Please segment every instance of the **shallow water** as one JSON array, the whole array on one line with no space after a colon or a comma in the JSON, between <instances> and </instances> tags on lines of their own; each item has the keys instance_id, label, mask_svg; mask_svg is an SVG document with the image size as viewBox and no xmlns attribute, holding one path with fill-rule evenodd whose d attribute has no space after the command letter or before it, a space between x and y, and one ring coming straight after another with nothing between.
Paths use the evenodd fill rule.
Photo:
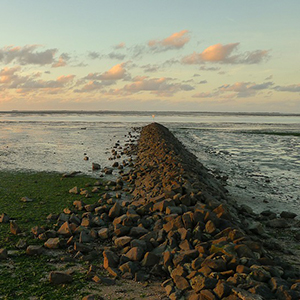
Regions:
<instances>
[{"instance_id":1,"label":"shallow water","mask_svg":"<svg viewBox=\"0 0 300 300\"><path fill-rule=\"evenodd\" d=\"M300 159L300 115L230 114L199 113L137 112L97 112L93 113L77 112L42 113L38 112L30 113L10 112L12 113L0 113L0 161L2 170L22 170L68 172L79 171L96 177L100 174L92 171L91 166L92 162L100 163L102 167L113 164L108 159L111 148L119 139L122 143L127 140L126 134L135 126L143 126L153 121L152 114L156 114L154 120L168 127L183 143L189 150L195 154L204 165L214 173L222 176L228 175L227 187L230 192L239 202L249 204L257 212L270 208L275 211L289 210L300 214L300 177L299 173ZM88 156L89 160L85 161L83 156Z\"/></svg>"}]
</instances>

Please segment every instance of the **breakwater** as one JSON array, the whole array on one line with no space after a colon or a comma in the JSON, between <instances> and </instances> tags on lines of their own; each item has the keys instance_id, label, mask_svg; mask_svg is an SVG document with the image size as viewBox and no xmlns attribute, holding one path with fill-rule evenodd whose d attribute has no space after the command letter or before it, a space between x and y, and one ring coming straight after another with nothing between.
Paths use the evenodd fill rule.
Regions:
<instances>
[{"instance_id":1,"label":"breakwater","mask_svg":"<svg viewBox=\"0 0 300 300\"><path fill-rule=\"evenodd\" d=\"M288 213L279 218L266 214L263 222L256 221L262 218L253 214L250 208L245 206L240 207L228 199L224 188L166 128L159 124L153 123L142 129L137 148L137 156L134 167L123 179L133 184L132 194L134 198L128 206L118 209L114 219L114 242L118 251L104 250L105 266L108 270L112 269L123 274L130 273L137 280L146 280L151 275L165 278L163 285L170 299L298 299L300 295L299 271L290 265L271 255L265 248L262 241L268 236L264 229L264 223L276 229L287 226L288 221L296 216Z\"/></svg>"}]
</instances>

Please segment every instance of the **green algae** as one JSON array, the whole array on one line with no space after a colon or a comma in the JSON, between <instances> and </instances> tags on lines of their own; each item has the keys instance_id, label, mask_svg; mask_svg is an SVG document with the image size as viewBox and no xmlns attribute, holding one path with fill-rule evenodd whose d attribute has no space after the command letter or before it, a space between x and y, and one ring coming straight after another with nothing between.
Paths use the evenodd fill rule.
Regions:
<instances>
[{"instance_id":1,"label":"green algae","mask_svg":"<svg viewBox=\"0 0 300 300\"><path fill-rule=\"evenodd\" d=\"M80 195L69 194L69 190L75 186L82 188L91 189L96 179L84 176L80 176L63 178L60 174L54 173L40 173L10 172L0 171L0 214L5 213L18 224L22 231L21 236L17 236L10 233L10 228L9 223L4 224L0 223L0 248L6 248L11 254L7 260L0 260L0 299L28 299L32 297L38 299L75 299L85 294L81 290L87 285L86 276L84 273L76 271L73 275L73 282L70 284L54 286L49 281L49 273L56 268L51 262L51 258L43 255L36 257L26 255L25 250L20 250L15 247L16 243L21 239L26 239L28 244L38 244L43 245L42 241L33 238L30 234L31 228L35 226L43 226L50 229L53 224L45 222L47 217L50 213L57 214L61 213L65 207L72 208L74 200L82 200L87 204L96 202L99 198L99 193L91 195L90 199ZM22 202L21 197L27 197L34 200L31 202ZM84 264L84 262L79 262L79 264Z\"/></svg>"}]
</instances>

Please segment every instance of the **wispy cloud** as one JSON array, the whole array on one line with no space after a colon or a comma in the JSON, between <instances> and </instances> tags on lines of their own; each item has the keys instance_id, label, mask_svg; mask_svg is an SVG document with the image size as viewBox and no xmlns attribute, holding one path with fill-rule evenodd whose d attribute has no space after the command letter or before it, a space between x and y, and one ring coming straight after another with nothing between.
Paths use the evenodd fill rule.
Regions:
<instances>
[{"instance_id":1,"label":"wispy cloud","mask_svg":"<svg viewBox=\"0 0 300 300\"><path fill-rule=\"evenodd\" d=\"M292 84L294 85L280 86L276 86L275 85L274 90L278 91L291 92L296 92L296 93L300 92L300 84Z\"/></svg>"},{"instance_id":2,"label":"wispy cloud","mask_svg":"<svg viewBox=\"0 0 300 300\"><path fill-rule=\"evenodd\" d=\"M142 92L150 92L150 94L154 94L158 96L169 97L180 91L190 91L194 89L194 87L188 84L174 83L172 78L167 78L163 77L159 78L150 78L146 76L138 76L133 78L133 82L124 86L123 88L109 91L114 94L125 95L129 95Z\"/></svg>"},{"instance_id":3,"label":"wispy cloud","mask_svg":"<svg viewBox=\"0 0 300 300\"><path fill-rule=\"evenodd\" d=\"M227 64L256 64L261 62L269 57L269 50L264 50L246 51L248 52L233 54L238 50L239 43L232 43L224 45L219 43L208 47L203 52L199 53L195 52L182 58L182 64L203 64L207 62Z\"/></svg>"},{"instance_id":4,"label":"wispy cloud","mask_svg":"<svg viewBox=\"0 0 300 300\"><path fill-rule=\"evenodd\" d=\"M114 50L115 48L116 50L125 48L126 45L125 42L122 42L114 46Z\"/></svg>"},{"instance_id":5,"label":"wispy cloud","mask_svg":"<svg viewBox=\"0 0 300 300\"><path fill-rule=\"evenodd\" d=\"M174 33L170 36L164 39L160 40L149 40L148 45L151 49L152 50L156 52L160 52L175 49L179 49L189 42L190 38L188 30L182 30L182 31Z\"/></svg>"}]
</instances>

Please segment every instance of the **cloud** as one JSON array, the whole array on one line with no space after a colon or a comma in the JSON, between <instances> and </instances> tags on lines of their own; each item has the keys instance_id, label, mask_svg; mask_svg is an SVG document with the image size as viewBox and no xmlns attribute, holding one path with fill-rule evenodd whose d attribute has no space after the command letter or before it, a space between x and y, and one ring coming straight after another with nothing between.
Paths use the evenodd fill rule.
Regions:
<instances>
[{"instance_id":1,"label":"cloud","mask_svg":"<svg viewBox=\"0 0 300 300\"><path fill-rule=\"evenodd\" d=\"M207 82L207 80L203 80L198 83L200 84L206 84Z\"/></svg>"},{"instance_id":2,"label":"cloud","mask_svg":"<svg viewBox=\"0 0 300 300\"><path fill-rule=\"evenodd\" d=\"M55 48L42 51L37 51L35 50L41 46L38 45L27 45L23 47L6 46L6 47L0 49L0 62L7 64L14 62L18 63L22 65L34 64L41 65L45 65L54 63L54 57L58 50Z\"/></svg>"},{"instance_id":3,"label":"cloud","mask_svg":"<svg viewBox=\"0 0 300 300\"><path fill-rule=\"evenodd\" d=\"M140 67L144 69L144 72L150 73L151 72L156 72L161 68L157 65L153 64L154 65L149 64L145 65L144 65Z\"/></svg>"},{"instance_id":4,"label":"cloud","mask_svg":"<svg viewBox=\"0 0 300 300\"><path fill-rule=\"evenodd\" d=\"M52 68L56 68L66 66L67 64L67 63L62 56L60 56L58 61L53 64L52 63Z\"/></svg>"},{"instance_id":5,"label":"cloud","mask_svg":"<svg viewBox=\"0 0 300 300\"><path fill-rule=\"evenodd\" d=\"M114 66L109 70L103 73L100 77L101 80L117 80L122 79L125 77L126 73L126 71L124 67L125 63L121 63Z\"/></svg>"},{"instance_id":6,"label":"cloud","mask_svg":"<svg viewBox=\"0 0 300 300\"><path fill-rule=\"evenodd\" d=\"M192 96L194 98L210 98L214 97L218 95L218 93L202 92L198 93L197 93Z\"/></svg>"},{"instance_id":7,"label":"cloud","mask_svg":"<svg viewBox=\"0 0 300 300\"><path fill-rule=\"evenodd\" d=\"M261 50L249 51L242 53L233 55L233 53L237 51L239 43L232 43L224 45L219 43L208 47L203 52L199 53L195 52L189 55L182 58L182 64L203 64L207 62L219 63L226 64L256 64L261 62L269 58L269 50Z\"/></svg>"},{"instance_id":8,"label":"cloud","mask_svg":"<svg viewBox=\"0 0 300 300\"><path fill-rule=\"evenodd\" d=\"M187 30L182 30L182 31L174 33L170 36L162 40L152 40L148 42L148 45L153 51L158 52L166 51L167 50L178 49L182 48L185 44L189 42L190 38L188 34L190 32Z\"/></svg>"},{"instance_id":9,"label":"cloud","mask_svg":"<svg viewBox=\"0 0 300 300\"><path fill-rule=\"evenodd\" d=\"M91 50L88 54L88 58L95 60L96 59L101 59L105 58L114 59L123 60L126 56L127 55L116 53L117 52L113 52L106 54L102 54L98 52L92 51Z\"/></svg>"},{"instance_id":10,"label":"cloud","mask_svg":"<svg viewBox=\"0 0 300 300\"><path fill-rule=\"evenodd\" d=\"M219 92L235 92L237 97L239 98L244 97L249 97L255 95L258 91L271 88L271 86L275 84L272 82L267 82L260 84L258 84L250 82L237 82L231 85L227 84L223 85L218 88Z\"/></svg>"},{"instance_id":11,"label":"cloud","mask_svg":"<svg viewBox=\"0 0 300 300\"><path fill-rule=\"evenodd\" d=\"M101 54L99 52L91 51L89 52L88 53L88 57L91 59L96 59L101 58Z\"/></svg>"},{"instance_id":12,"label":"cloud","mask_svg":"<svg viewBox=\"0 0 300 300\"><path fill-rule=\"evenodd\" d=\"M126 55L113 52L112 52L108 54L108 56L110 59L114 59L123 60L126 56Z\"/></svg>"},{"instance_id":13,"label":"cloud","mask_svg":"<svg viewBox=\"0 0 300 300\"><path fill-rule=\"evenodd\" d=\"M117 49L115 50L125 48L126 44L123 42L119 43L119 44L114 46L114 49Z\"/></svg>"},{"instance_id":14,"label":"cloud","mask_svg":"<svg viewBox=\"0 0 300 300\"><path fill-rule=\"evenodd\" d=\"M274 90L279 91L292 92L296 92L296 93L300 92L300 84L292 84L294 85L282 86L276 86L275 85Z\"/></svg>"},{"instance_id":15,"label":"cloud","mask_svg":"<svg viewBox=\"0 0 300 300\"><path fill-rule=\"evenodd\" d=\"M218 67L211 67L201 66L200 69L202 71L218 71L222 68Z\"/></svg>"},{"instance_id":16,"label":"cloud","mask_svg":"<svg viewBox=\"0 0 300 300\"><path fill-rule=\"evenodd\" d=\"M118 93L127 95L142 92L147 91L153 94L161 96L171 96L175 93L181 91L190 91L195 88L188 84L172 83L173 79L164 77L160 78L150 78L146 76L138 76L133 79L133 83L131 83L126 85L121 89L113 91Z\"/></svg>"},{"instance_id":17,"label":"cloud","mask_svg":"<svg viewBox=\"0 0 300 300\"><path fill-rule=\"evenodd\" d=\"M6 67L0 71L0 86L1 90L14 90L18 93L27 93L43 91L43 93L61 93L67 91L64 89L72 86L75 75L66 75L60 76L54 80L45 80L41 79L42 73L39 72L26 75L22 75L20 66L11 68Z\"/></svg>"}]
</instances>

